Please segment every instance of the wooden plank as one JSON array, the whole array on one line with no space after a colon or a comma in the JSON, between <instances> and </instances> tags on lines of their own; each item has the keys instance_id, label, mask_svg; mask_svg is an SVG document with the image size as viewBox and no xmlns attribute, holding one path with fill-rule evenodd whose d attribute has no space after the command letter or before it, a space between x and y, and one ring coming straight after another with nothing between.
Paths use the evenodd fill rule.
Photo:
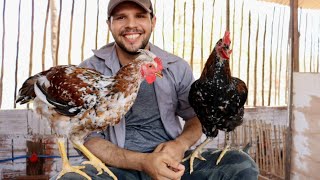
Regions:
<instances>
[{"instance_id":1,"label":"wooden plank","mask_svg":"<svg viewBox=\"0 0 320 180\"><path fill-rule=\"evenodd\" d=\"M271 104L271 100L272 88L272 76L273 62L272 64L273 56L273 49L271 45L270 49L270 53L269 68L270 66L269 71L269 85L268 102L268 106L272 105ZM274 26L275 12L275 8L274 6L273 15L271 29L271 40L270 44L273 44L273 32Z\"/></svg>"},{"instance_id":2,"label":"wooden plank","mask_svg":"<svg viewBox=\"0 0 320 180\"><path fill-rule=\"evenodd\" d=\"M98 39L99 25L99 12L100 8L99 4L99 0L97 0L97 8L96 21L96 25L95 40L95 49L99 48L98 47Z\"/></svg>"},{"instance_id":3,"label":"wooden plank","mask_svg":"<svg viewBox=\"0 0 320 180\"><path fill-rule=\"evenodd\" d=\"M267 23L268 17L266 14L265 19L264 33L263 40L263 52L262 59L263 57L262 62L262 81L261 79L262 85L261 93L262 98L261 105L263 106L265 105L264 101L265 95L264 93L265 89L265 72L266 50L265 51L266 45L266 39L267 27Z\"/></svg>"},{"instance_id":4,"label":"wooden plank","mask_svg":"<svg viewBox=\"0 0 320 180\"><path fill-rule=\"evenodd\" d=\"M250 76L250 55L251 49L250 51L251 43L250 45L251 37L251 11L249 11L249 15L248 19L249 17L248 28L248 35L247 50L248 50L247 53L247 68L246 66L247 70L246 68L247 72L247 76L246 83L248 91L250 91L249 87L250 88L249 78ZM249 99L250 96L249 96L246 102L246 105L248 105Z\"/></svg>"},{"instance_id":5,"label":"wooden plank","mask_svg":"<svg viewBox=\"0 0 320 180\"><path fill-rule=\"evenodd\" d=\"M238 76L236 77L240 78L241 77L240 74L241 65L240 61L241 63L242 53L242 47L243 31L243 26L244 10L244 3L245 1L242 2L241 16L241 20L240 35L240 45L239 49L240 53L239 51L238 67Z\"/></svg>"},{"instance_id":6,"label":"wooden plank","mask_svg":"<svg viewBox=\"0 0 320 180\"><path fill-rule=\"evenodd\" d=\"M75 0L72 0L71 12L70 19L69 37L69 41L68 54L68 64L72 64L71 62L72 56L71 58L72 53L71 55L72 49L72 38L73 26L74 10L74 6Z\"/></svg>"},{"instance_id":7,"label":"wooden plank","mask_svg":"<svg viewBox=\"0 0 320 180\"><path fill-rule=\"evenodd\" d=\"M30 43L29 58L29 76L33 75L32 74L33 66L33 53L34 37L34 0L32 0L31 11L32 12L31 19L31 35L30 33L31 39Z\"/></svg>"},{"instance_id":8,"label":"wooden plank","mask_svg":"<svg viewBox=\"0 0 320 180\"><path fill-rule=\"evenodd\" d=\"M6 0L3 1L2 19L2 28L3 26L2 35L2 56L1 60L2 60L1 64L0 85L0 107L1 109L2 102L3 86L4 69L4 64L5 58L4 60L5 52L5 45L6 25L5 27L6 21L5 22L6 14Z\"/></svg>"},{"instance_id":9,"label":"wooden plank","mask_svg":"<svg viewBox=\"0 0 320 180\"><path fill-rule=\"evenodd\" d=\"M289 70L289 75L288 82L289 80L288 89L289 93L288 104L288 116L289 124L286 142L286 156L287 154L286 163L285 176L285 180L290 180L291 178L291 168L292 164L291 159L292 135L292 129L294 124L293 119L293 104L292 106L293 100L293 72L298 71L299 71L299 44L298 23L298 2L294 0L290 0L290 24L291 46L291 60L288 66Z\"/></svg>"},{"instance_id":10,"label":"wooden plank","mask_svg":"<svg viewBox=\"0 0 320 180\"><path fill-rule=\"evenodd\" d=\"M16 53L15 68L15 77L14 75L15 80L14 87L14 95L13 93L14 98L13 107L16 108L16 102L17 92L18 76L19 55L20 39L20 27L21 11L21 0L19 0L18 15L18 26L17 24L18 28L17 36L16 51L17 49ZM1 102L1 98L0 100Z\"/></svg>"},{"instance_id":11,"label":"wooden plank","mask_svg":"<svg viewBox=\"0 0 320 180\"><path fill-rule=\"evenodd\" d=\"M258 84L257 79L257 72L258 56L258 49L259 43L258 45L260 26L260 19L258 15L257 26L256 36L255 41L256 39L255 46L256 46L255 51L254 67L253 71L254 75L253 79L254 77L253 94L254 92L253 99L253 106L257 106L257 82ZM248 82L249 84L249 81Z\"/></svg>"},{"instance_id":12,"label":"wooden plank","mask_svg":"<svg viewBox=\"0 0 320 180\"><path fill-rule=\"evenodd\" d=\"M204 18L205 2L202 2L202 16L201 31L201 47L200 51L201 51L200 68L201 68L200 71L204 70L203 69L204 61L204 55L203 50L204 52Z\"/></svg>"},{"instance_id":13,"label":"wooden plank","mask_svg":"<svg viewBox=\"0 0 320 180\"><path fill-rule=\"evenodd\" d=\"M195 7L196 5L195 0L193 0L192 9L192 31L191 38L192 36L191 41L191 48L190 63L191 69L194 69L194 56L193 58L194 53L195 39L194 41L195 35Z\"/></svg>"},{"instance_id":14,"label":"wooden plank","mask_svg":"<svg viewBox=\"0 0 320 180\"><path fill-rule=\"evenodd\" d=\"M215 5L215 0L213 0L213 2L212 9L213 7L212 11L212 15L211 28L210 44L210 51L214 50L213 49L213 47L214 41L213 43L214 31L214 11L215 13L214 9Z\"/></svg>"},{"instance_id":15,"label":"wooden plank","mask_svg":"<svg viewBox=\"0 0 320 180\"><path fill-rule=\"evenodd\" d=\"M49 17L50 3L51 5L50 1L52 0L48 0L46 12L46 14L44 28L43 42L42 51L42 58L41 62L42 66L40 67L42 67L42 71L46 70L45 69L45 58L46 60L45 55L46 49L47 33L48 19Z\"/></svg>"},{"instance_id":16,"label":"wooden plank","mask_svg":"<svg viewBox=\"0 0 320 180\"><path fill-rule=\"evenodd\" d=\"M6 135L10 134L12 135L23 134L27 134L27 120L26 122L27 116L27 110L1 110L0 113L0 135Z\"/></svg>"},{"instance_id":17,"label":"wooden plank","mask_svg":"<svg viewBox=\"0 0 320 180\"><path fill-rule=\"evenodd\" d=\"M87 21L86 19L87 15L86 17L87 11L87 0L85 0L84 12L83 23L84 24L83 29L82 37L81 52L81 63L84 59L84 49L86 38L86 21Z\"/></svg>"}]
</instances>

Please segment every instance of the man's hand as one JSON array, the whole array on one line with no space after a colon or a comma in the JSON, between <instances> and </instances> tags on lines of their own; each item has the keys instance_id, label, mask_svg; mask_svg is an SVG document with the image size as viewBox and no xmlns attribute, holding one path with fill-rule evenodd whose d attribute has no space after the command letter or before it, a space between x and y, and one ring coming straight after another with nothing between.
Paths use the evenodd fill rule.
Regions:
<instances>
[{"instance_id":1,"label":"man's hand","mask_svg":"<svg viewBox=\"0 0 320 180\"><path fill-rule=\"evenodd\" d=\"M155 152L162 152L166 153L174 159L179 162L184 158L184 154L188 149L189 147L178 140L176 140L178 139L162 143L158 145L154 151Z\"/></svg>"},{"instance_id":2,"label":"man's hand","mask_svg":"<svg viewBox=\"0 0 320 180\"><path fill-rule=\"evenodd\" d=\"M169 154L162 152L152 152L154 153L145 154L144 162L143 165L142 170L149 175L152 179L159 180L168 180L168 179L172 180L176 180L180 179L183 174L185 169L184 165L180 164L180 161L177 161L172 158Z\"/></svg>"}]
</instances>

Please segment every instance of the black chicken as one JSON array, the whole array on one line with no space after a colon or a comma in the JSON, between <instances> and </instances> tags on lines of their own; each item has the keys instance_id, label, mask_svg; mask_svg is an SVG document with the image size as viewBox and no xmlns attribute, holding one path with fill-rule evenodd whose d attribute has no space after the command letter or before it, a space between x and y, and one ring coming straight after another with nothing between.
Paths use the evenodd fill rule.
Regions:
<instances>
[{"instance_id":1,"label":"black chicken","mask_svg":"<svg viewBox=\"0 0 320 180\"><path fill-rule=\"evenodd\" d=\"M245 83L239 79L231 76L229 64L229 56L232 52L229 48L231 42L230 40L230 32L225 32L224 37L217 42L215 47L208 59L200 78L193 83L189 95L189 102L194 109L202 125L202 131L208 137L201 145L196 148L190 157L190 174L193 170L193 162L195 158L204 159L201 155L202 148L214 138L218 135L218 131L221 130L226 132L228 138L228 132L232 131L243 122L244 109L244 105L246 101L248 91ZM229 149L229 145L227 145L221 153L217 161L217 165L219 163L222 157Z\"/></svg>"}]
</instances>

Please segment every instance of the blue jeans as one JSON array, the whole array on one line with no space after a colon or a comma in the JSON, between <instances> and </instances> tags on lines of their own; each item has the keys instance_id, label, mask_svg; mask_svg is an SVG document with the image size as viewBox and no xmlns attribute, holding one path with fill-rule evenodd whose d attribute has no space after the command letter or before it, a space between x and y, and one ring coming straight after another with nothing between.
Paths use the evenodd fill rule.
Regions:
<instances>
[{"instance_id":1,"label":"blue jeans","mask_svg":"<svg viewBox=\"0 0 320 180\"><path fill-rule=\"evenodd\" d=\"M220 165L215 165L217 159L221 151L213 154L212 155L212 151L205 151L202 155L207 161L202 161L197 158L194 162L194 172L191 174L189 173L190 169L189 160L183 163L186 167L183 177L182 175L182 180L203 180L207 179L216 180L257 180L258 178L259 171L257 166L251 157L245 153L235 150L233 150L228 152L223 158L219 164ZM132 170L121 169L117 168L109 167L110 170L117 176L119 180L152 180L149 176L143 172ZM94 180L113 180L106 172L98 176L95 168L90 165L86 165L86 168L82 170L87 173ZM73 173L68 173L60 178L64 180L71 179L84 179L83 177L77 174ZM190 154L191 150L186 153L186 156Z\"/></svg>"}]
</instances>

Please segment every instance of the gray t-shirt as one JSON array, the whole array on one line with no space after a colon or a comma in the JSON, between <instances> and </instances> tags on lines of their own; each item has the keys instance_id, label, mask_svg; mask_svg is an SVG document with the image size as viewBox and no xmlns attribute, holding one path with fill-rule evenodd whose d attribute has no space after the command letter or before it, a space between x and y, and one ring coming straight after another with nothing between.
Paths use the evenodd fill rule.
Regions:
<instances>
[{"instance_id":1,"label":"gray t-shirt","mask_svg":"<svg viewBox=\"0 0 320 180\"><path fill-rule=\"evenodd\" d=\"M157 101L155 93L154 85L146 83L146 81L143 81L140 86L137 98L131 108L125 116L126 125L126 129L125 144L124 148L134 151L141 152L152 152L156 147L160 143L172 140L166 133L161 119Z\"/></svg>"}]
</instances>

